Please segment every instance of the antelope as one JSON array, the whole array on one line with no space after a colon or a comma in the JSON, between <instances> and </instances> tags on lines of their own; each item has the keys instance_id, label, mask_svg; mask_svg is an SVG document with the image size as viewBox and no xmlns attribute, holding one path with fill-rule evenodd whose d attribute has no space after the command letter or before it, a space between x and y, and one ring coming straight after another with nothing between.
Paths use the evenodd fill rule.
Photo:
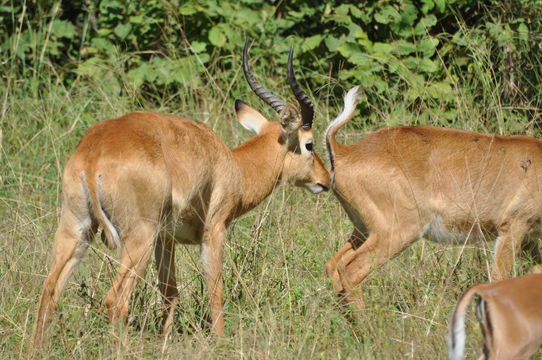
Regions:
<instances>
[{"instance_id":1,"label":"antelope","mask_svg":"<svg viewBox=\"0 0 542 360\"><path fill-rule=\"evenodd\" d=\"M178 300L175 271L175 243L200 244L201 260L210 301L211 329L218 336L224 333L222 264L226 229L232 220L252 209L266 198L280 182L291 182L317 193L328 190L330 184L328 172L313 148L314 141L311 128L314 115L312 103L296 81L293 68L293 47L288 55L287 78L300 108L286 103L256 82L249 68L248 40L244 47L242 65L247 82L253 91L279 114L280 122L270 122L259 112L240 100L235 101L236 117L243 127L256 135L231 151L212 130L203 124L178 116L141 111L97 123L87 131L64 169L62 210L54 241L54 262L43 287L34 334L34 349L42 347L45 332L70 275L85 253L98 229L102 228L102 239L109 248L120 248L120 266L105 300L110 323L123 325L126 321L130 297L139 279L143 275L154 247L160 290L165 306L162 322L162 333L167 336L171 330L174 310Z\"/></svg>"},{"instance_id":2,"label":"antelope","mask_svg":"<svg viewBox=\"0 0 542 360\"><path fill-rule=\"evenodd\" d=\"M480 284L472 287L461 297L452 314L448 336L449 354L448 359L453 360L463 359L466 338L465 329L465 315L472 298L477 295L476 314L480 323L484 340L484 358L492 360L523 359L529 359L535 354L542 344L542 308L540 304L542 300L542 274L533 274L488 284Z\"/></svg>"},{"instance_id":3,"label":"antelope","mask_svg":"<svg viewBox=\"0 0 542 360\"><path fill-rule=\"evenodd\" d=\"M341 145L335 138L337 131L351 119L360 98L359 87L354 87L345 95L343 111L328 126L325 135L333 191L355 227L348 241L325 263L326 273L345 302L358 307L364 306L361 290L355 288L369 275L373 268L383 265L417 240L425 236L435 240L458 240L469 235L498 235L491 275L492 280L502 280L509 275L516 255L521 249L522 239L538 228L542 212L542 199L540 185L542 181L542 142L526 136L506 136L486 135L467 131L425 126L402 126L386 128L372 133L353 145Z\"/></svg>"}]
</instances>

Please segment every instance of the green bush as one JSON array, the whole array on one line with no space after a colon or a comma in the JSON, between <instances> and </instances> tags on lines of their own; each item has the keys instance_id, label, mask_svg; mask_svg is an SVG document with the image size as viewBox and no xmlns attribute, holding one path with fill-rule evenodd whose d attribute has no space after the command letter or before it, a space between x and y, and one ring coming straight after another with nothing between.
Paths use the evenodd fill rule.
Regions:
<instances>
[{"instance_id":1,"label":"green bush","mask_svg":"<svg viewBox=\"0 0 542 360\"><path fill-rule=\"evenodd\" d=\"M164 91L175 91L205 84L210 74L227 85L240 64L240 53L245 38L255 38L252 53L259 67L284 69L288 48L294 43L300 79L314 89L331 85L330 93L341 95L343 87L361 83L368 93L366 112L370 122L380 120L367 109L377 109L390 100L409 103L405 111L416 118L415 122L426 123L431 116L442 116L450 125L459 116L457 98L458 92L470 90L482 109L492 109L496 103L509 107L506 113L485 112L487 119L519 118L523 121L538 121L538 107L541 101L540 80L540 45L542 25L542 10L537 0L502 2L495 0L482 3L470 0L372 0L353 4L338 0L329 2L296 0L287 2L258 0L222 1L107 0L51 1L27 1L25 6L12 0L0 0L1 51L8 60L1 65L7 73L16 73L22 76L39 76L41 69L50 68L61 81L69 83L79 78L90 78L110 86L113 92L128 90L145 96ZM498 99L482 91L471 89L499 89ZM330 76L345 85L334 92Z\"/></svg>"}]
</instances>

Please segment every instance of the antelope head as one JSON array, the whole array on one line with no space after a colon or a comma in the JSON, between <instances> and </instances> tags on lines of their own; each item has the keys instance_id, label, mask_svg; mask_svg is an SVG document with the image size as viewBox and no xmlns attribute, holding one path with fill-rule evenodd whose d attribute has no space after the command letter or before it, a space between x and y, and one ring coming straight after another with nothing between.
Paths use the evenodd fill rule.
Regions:
<instances>
[{"instance_id":1,"label":"antelope head","mask_svg":"<svg viewBox=\"0 0 542 360\"><path fill-rule=\"evenodd\" d=\"M297 186L307 187L313 194L329 190L330 183L329 174L319 157L314 150L314 139L312 129L314 114L313 105L308 96L304 93L295 77L293 66L293 46L290 50L287 66L287 76L290 87L297 101L298 106L283 101L261 85L255 80L250 70L248 62L249 44L247 40L243 52L243 68L246 79L251 88L261 99L278 113L279 122L270 122L259 112L240 100L236 100L235 107L238 120L243 127L258 135L273 134L276 145L282 147L284 155L279 176L280 180L292 182Z\"/></svg>"}]
</instances>

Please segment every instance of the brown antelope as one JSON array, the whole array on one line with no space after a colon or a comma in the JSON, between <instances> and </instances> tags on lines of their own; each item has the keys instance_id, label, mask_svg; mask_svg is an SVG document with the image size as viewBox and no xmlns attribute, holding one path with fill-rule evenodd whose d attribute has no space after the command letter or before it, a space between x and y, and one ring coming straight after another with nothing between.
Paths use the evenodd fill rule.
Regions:
<instances>
[{"instance_id":1,"label":"brown antelope","mask_svg":"<svg viewBox=\"0 0 542 360\"><path fill-rule=\"evenodd\" d=\"M342 113L328 126L325 136L331 169L332 188L354 225L350 240L326 262L326 271L336 289L346 296L346 301L359 306L363 305L362 293L354 293L353 289L365 279L373 268L384 264L417 240L427 235L433 239L459 239L462 235L481 234L498 234L491 277L494 281L506 278L509 274L524 237L539 224L542 213L542 166L542 142L531 137L485 135L472 132L425 126L402 126L383 129L372 133L353 145L340 145L335 138L337 131L352 118L358 99L358 86L347 92Z\"/></svg>"},{"instance_id":2,"label":"brown antelope","mask_svg":"<svg viewBox=\"0 0 542 360\"><path fill-rule=\"evenodd\" d=\"M448 337L449 355L449 360L456 360L463 359L466 338L465 329L465 317L467 309L473 296L477 296L476 313L480 323L484 340L484 359L495 360L528 359L535 354L542 344L542 274L532 274L489 284L481 284L471 287L460 299L454 311L451 319Z\"/></svg>"},{"instance_id":3,"label":"brown antelope","mask_svg":"<svg viewBox=\"0 0 542 360\"><path fill-rule=\"evenodd\" d=\"M313 148L312 122L314 113L311 102L296 81L293 70L293 49L288 57L288 80L299 105L299 110L293 105L285 103L255 81L249 69L247 41L243 53L243 68L246 79L253 91L279 114L280 123L268 121L263 115L240 100L235 101L236 115L242 126L257 135L233 150L228 149L218 136L205 125L177 116L141 111L98 123L89 129L66 165L63 178L63 202L60 220L54 242L54 263L44 284L34 335L34 348L42 347L44 333L71 272L80 261L98 229L103 228L102 239L111 248L120 248L120 267L105 301L110 322L123 324L127 316L130 297L139 279L143 274L154 247L160 287L166 308L163 317L163 331L167 336L171 329L174 309L178 301L175 272L174 243L201 244L201 260L208 288L213 332L221 335L224 329L222 264L227 225L235 218L250 210L266 198L281 181L289 181L317 193L329 189L329 175Z\"/></svg>"}]
</instances>

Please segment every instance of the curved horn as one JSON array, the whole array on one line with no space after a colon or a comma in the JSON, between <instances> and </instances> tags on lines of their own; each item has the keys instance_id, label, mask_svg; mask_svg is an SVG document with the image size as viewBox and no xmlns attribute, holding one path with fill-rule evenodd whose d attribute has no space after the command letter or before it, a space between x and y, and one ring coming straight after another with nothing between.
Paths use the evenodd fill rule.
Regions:
<instances>
[{"instance_id":1,"label":"curved horn","mask_svg":"<svg viewBox=\"0 0 542 360\"><path fill-rule=\"evenodd\" d=\"M314 116L314 112L313 105L308 96L305 94L296 80L293 68L293 45L290 49L287 66L288 71L287 73L290 86L300 106L303 125L303 128L308 129L312 128L312 123Z\"/></svg>"},{"instance_id":2,"label":"curved horn","mask_svg":"<svg viewBox=\"0 0 542 360\"><path fill-rule=\"evenodd\" d=\"M266 103L272 107L275 111L279 113L284 108L285 104L282 100L275 96L268 90L261 85L256 82L250 71L248 63L248 54L249 42L247 38L243 51L243 70L247 81L253 91Z\"/></svg>"}]
</instances>

